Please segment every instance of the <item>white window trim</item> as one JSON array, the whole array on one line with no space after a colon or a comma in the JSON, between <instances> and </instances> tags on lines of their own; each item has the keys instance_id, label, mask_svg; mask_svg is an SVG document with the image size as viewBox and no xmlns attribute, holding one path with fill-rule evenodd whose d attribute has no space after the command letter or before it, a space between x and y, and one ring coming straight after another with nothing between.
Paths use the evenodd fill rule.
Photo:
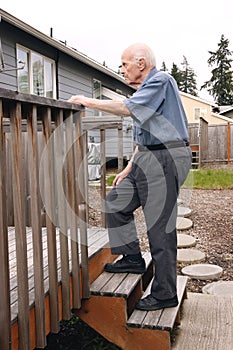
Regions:
<instances>
[{"instance_id":1,"label":"white window trim","mask_svg":"<svg viewBox=\"0 0 233 350\"><path fill-rule=\"evenodd\" d=\"M16 44L16 55L17 53L18 48L19 49L23 50L28 53L28 57L29 73L29 88L30 94L35 95L33 92L33 71L32 67L31 54L33 53L42 57L43 57L43 59L51 63L53 68L53 82L52 80L53 88L53 99L56 99L56 89L57 91L56 82L56 62L52 59L42 54L23 46L19 44ZM46 80L45 82L45 92L46 90Z\"/></svg>"},{"instance_id":2,"label":"white window trim","mask_svg":"<svg viewBox=\"0 0 233 350\"><path fill-rule=\"evenodd\" d=\"M201 117L206 118L207 116L207 108L201 107L194 107L194 120L199 120ZM196 112L197 110L199 111L198 116L196 116Z\"/></svg>"}]
</instances>

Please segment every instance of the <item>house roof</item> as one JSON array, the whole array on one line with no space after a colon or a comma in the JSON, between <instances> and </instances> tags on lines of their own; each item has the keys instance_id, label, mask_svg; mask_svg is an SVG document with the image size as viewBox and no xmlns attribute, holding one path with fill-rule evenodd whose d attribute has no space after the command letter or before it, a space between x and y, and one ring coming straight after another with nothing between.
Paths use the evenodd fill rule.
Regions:
<instances>
[{"instance_id":1,"label":"house roof","mask_svg":"<svg viewBox=\"0 0 233 350\"><path fill-rule=\"evenodd\" d=\"M225 122L233 123L233 122L232 118L229 118L224 116L217 113L213 113L212 111L211 115L215 117L224 121Z\"/></svg>"},{"instance_id":2,"label":"house roof","mask_svg":"<svg viewBox=\"0 0 233 350\"><path fill-rule=\"evenodd\" d=\"M224 114L228 112L233 111L233 106L229 106L231 105L227 106L220 106L220 110L219 114Z\"/></svg>"},{"instance_id":3,"label":"house roof","mask_svg":"<svg viewBox=\"0 0 233 350\"><path fill-rule=\"evenodd\" d=\"M182 96L186 96L186 97L190 98L199 102L204 102L204 103L209 105L213 107L217 107L218 105L216 103L209 101L206 100L199 97L194 96L188 93L187 93L180 91L180 95Z\"/></svg>"},{"instance_id":4,"label":"house roof","mask_svg":"<svg viewBox=\"0 0 233 350\"><path fill-rule=\"evenodd\" d=\"M86 55L73 48L66 45L62 42L41 32L10 14L6 12L0 8L0 21L2 19L7 22L34 36L35 37L52 46L82 62L89 66L94 68L120 81L126 85L125 80L116 72L104 66L98 62L92 59Z\"/></svg>"},{"instance_id":5,"label":"house roof","mask_svg":"<svg viewBox=\"0 0 233 350\"><path fill-rule=\"evenodd\" d=\"M74 48L68 46L64 43L56 39L41 32L33 27L29 25L17 18L0 8L0 21L2 19L7 22L30 34L44 42L56 48L70 56L82 62L91 67L100 71L109 76L116 79L122 83L128 86L122 76L113 70L109 68L104 66L98 62L84 54ZM203 102L213 107L218 107L215 103L208 101L184 92L180 92L180 94L187 97L200 102ZM133 91L136 88L132 87Z\"/></svg>"}]
</instances>

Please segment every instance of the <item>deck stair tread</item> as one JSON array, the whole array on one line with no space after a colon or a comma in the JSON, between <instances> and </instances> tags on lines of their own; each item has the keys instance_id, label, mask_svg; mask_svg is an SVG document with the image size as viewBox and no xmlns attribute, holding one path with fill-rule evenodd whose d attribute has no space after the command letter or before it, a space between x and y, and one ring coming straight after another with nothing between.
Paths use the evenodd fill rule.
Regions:
<instances>
[{"instance_id":1,"label":"deck stair tread","mask_svg":"<svg viewBox=\"0 0 233 350\"><path fill-rule=\"evenodd\" d=\"M128 327L138 328L142 328L157 329L171 331L173 328L183 299L186 288L186 286L188 279L186 276L177 276L177 294L179 303L178 306L154 311L147 311L135 310L130 317L127 322ZM152 281L148 286L144 294L143 293L143 298L147 296L150 292L150 291Z\"/></svg>"},{"instance_id":2,"label":"deck stair tread","mask_svg":"<svg viewBox=\"0 0 233 350\"><path fill-rule=\"evenodd\" d=\"M123 297L127 298L130 294L136 285L141 279L141 274L123 273L114 273L104 272L91 284L90 289L92 295L99 295ZM145 259L146 271L152 263L151 253L145 252L142 257Z\"/></svg>"},{"instance_id":3,"label":"deck stair tread","mask_svg":"<svg viewBox=\"0 0 233 350\"><path fill-rule=\"evenodd\" d=\"M11 307L11 322L13 323L16 321L18 313L18 302L17 269L17 262L15 248L16 250L15 233L15 227L8 227L8 242L9 250L10 278ZM87 232L88 234L88 257L91 259L109 245L107 230L103 228L94 228L90 227ZM32 227L27 227L26 229L28 265L29 307L33 306L35 300L34 285L33 251L32 238ZM42 229L43 255L44 279L44 293L47 294L49 290L49 277L48 264L47 241L47 230L44 226ZM56 228L57 256L57 265L58 281L60 284L61 278L61 266L59 228ZM71 241L69 231L68 232L69 258L70 260L69 264L70 274L72 270L71 261ZM80 247L79 249L79 258L81 254ZM79 229L77 234L80 235Z\"/></svg>"}]
</instances>

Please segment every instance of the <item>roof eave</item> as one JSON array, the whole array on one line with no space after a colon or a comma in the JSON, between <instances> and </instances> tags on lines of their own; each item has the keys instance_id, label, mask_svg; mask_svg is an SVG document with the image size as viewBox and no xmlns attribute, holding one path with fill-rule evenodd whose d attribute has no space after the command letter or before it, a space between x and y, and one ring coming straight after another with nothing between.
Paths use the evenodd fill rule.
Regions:
<instances>
[{"instance_id":1,"label":"roof eave","mask_svg":"<svg viewBox=\"0 0 233 350\"><path fill-rule=\"evenodd\" d=\"M124 79L116 72L102 65L96 61L81 53L75 49L68 47L60 41L45 34L15 17L1 9L0 10L0 20L3 19L7 22L34 36L39 39L45 42L63 52L69 55L91 67L96 69L118 80L124 84L127 85Z\"/></svg>"}]
</instances>

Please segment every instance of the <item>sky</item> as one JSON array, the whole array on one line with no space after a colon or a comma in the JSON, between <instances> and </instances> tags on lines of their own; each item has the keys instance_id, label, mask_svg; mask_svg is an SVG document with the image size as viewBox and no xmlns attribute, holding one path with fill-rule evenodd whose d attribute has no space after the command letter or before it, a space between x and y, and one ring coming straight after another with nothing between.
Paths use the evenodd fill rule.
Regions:
<instances>
[{"instance_id":1,"label":"sky","mask_svg":"<svg viewBox=\"0 0 233 350\"><path fill-rule=\"evenodd\" d=\"M50 35L50 28L53 28L53 37L66 42L68 46L73 47L100 63L104 62L110 68L117 72L123 50L133 43L142 42L150 46L156 55L157 69L161 69L163 60L170 72L173 62L181 69L184 55L196 75L198 90L203 83L211 78L211 72L213 68L209 67L207 61L210 56L209 51L217 51L222 33L229 42L229 49L233 51L233 27L232 22L233 0L190 0L164 0L160 1L146 0L76 0L72 0L59 2L51 0L30 1L26 0L1 0L0 5L2 9L45 34ZM202 90L197 93L202 98L212 101L212 97L206 91Z\"/></svg>"}]
</instances>

